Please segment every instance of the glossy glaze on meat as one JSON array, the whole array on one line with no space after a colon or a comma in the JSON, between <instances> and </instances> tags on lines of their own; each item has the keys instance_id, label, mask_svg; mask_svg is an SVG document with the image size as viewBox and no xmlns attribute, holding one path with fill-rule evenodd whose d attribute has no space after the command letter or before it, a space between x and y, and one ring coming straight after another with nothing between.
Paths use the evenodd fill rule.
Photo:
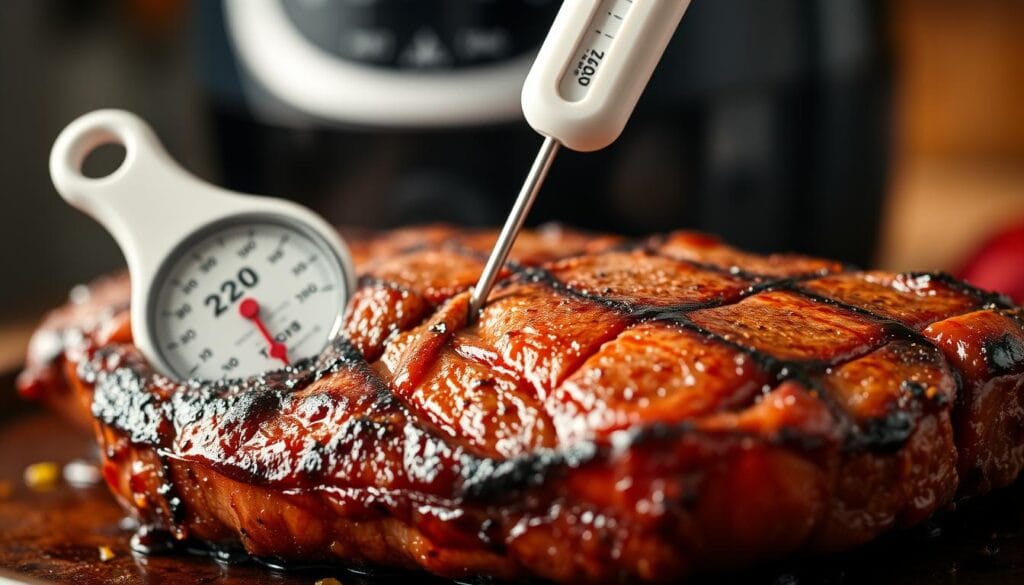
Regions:
<instances>
[{"instance_id":1,"label":"glossy glaze on meat","mask_svg":"<svg viewBox=\"0 0 1024 585\"><path fill-rule=\"evenodd\" d=\"M21 386L23 393L47 400L81 420L93 419L112 492L151 530L224 551L242 546L249 554L278 564L321 562L397 565L452 576L539 577L561 582L665 581L799 551L849 548L892 528L917 523L958 497L980 494L1013 481L1024 464L1024 315L1005 300L935 273L902 275L851 271L836 263L797 256L757 256L738 251L706 236L684 232L632 241L552 229L523 234L502 280L476 324L466 326L467 290L474 283L495 234L424 228L394 232L354 244L362 279L347 313L345 335L322 355L283 371L244 381L179 384L153 374L131 345L124 278L94 284L92 295L57 311L38 332Z\"/></svg>"}]
</instances>

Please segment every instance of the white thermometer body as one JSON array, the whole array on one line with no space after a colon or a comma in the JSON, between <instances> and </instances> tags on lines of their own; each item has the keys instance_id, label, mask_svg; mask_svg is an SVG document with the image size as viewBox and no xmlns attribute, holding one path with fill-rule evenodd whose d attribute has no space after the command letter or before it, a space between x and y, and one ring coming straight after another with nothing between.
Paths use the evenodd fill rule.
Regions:
<instances>
[{"instance_id":1,"label":"white thermometer body","mask_svg":"<svg viewBox=\"0 0 1024 585\"><path fill-rule=\"evenodd\" d=\"M485 303L561 145L584 153L607 147L620 136L687 8L691 0L565 0L525 82L522 93L522 106L528 123L546 138L470 298L469 319L474 320Z\"/></svg>"},{"instance_id":2,"label":"white thermometer body","mask_svg":"<svg viewBox=\"0 0 1024 585\"><path fill-rule=\"evenodd\" d=\"M110 231L125 255L131 278L131 323L134 343L157 370L172 377L214 379L255 375L319 353L340 328L343 310L354 285L351 256L334 229L315 213L289 201L238 194L207 184L186 172L167 154L149 126L132 113L118 110L99 110L76 119L60 134L51 152L50 171L55 186L64 199L96 219ZM81 174L82 162L93 149L108 142L124 145L125 157L119 168L107 177L90 178Z\"/></svg>"},{"instance_id":3,"label":"white thermometer body","mask_svg":"<svg viewBox=\"0 0 1024 585\"><path fill-rule=\"evenodd\" d=\"M689 5L691 0L565 0L525 82L522 95L522 106L527 120L535 130L573 150L587 152L603 149L619 137Z\"/></svg>"}]
</instances>

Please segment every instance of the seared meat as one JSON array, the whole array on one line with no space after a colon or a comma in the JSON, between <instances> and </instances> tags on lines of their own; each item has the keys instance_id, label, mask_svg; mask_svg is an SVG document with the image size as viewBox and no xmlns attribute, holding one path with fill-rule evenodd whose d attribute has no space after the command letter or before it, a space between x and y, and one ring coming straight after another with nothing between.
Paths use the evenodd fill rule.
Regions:
<instances>
[{"instance_id":1,"label":"seared meat","mask_svg":"<svg viewBox=\"0 0 1024 585\"><path fill-rule=\"evenodd\" d=\"M369 563L417 567L442 575L537 576L561 582L663 581L797 551L853 547L893 527L917 523L955 498L985 492L1015 480L1024 461L1024 314L1004 300L941 275L853 272L836 263L794 256L757 256L740 252L705 236L683 233L631 242L552 229L522 235L504 276L476 324L466 326L467 291L478 275L494 234L428 228L393 233L355 246L363 277L348 310L345 335L315 359L247 381L178 383L153 374L131 344L124 279L99 284L91 297L59 311L42 327L21 386L23 392L68 405L93 418L111 491L145 526L212 547L237 548L275 562Z\"/></svg>"}]
</instances>

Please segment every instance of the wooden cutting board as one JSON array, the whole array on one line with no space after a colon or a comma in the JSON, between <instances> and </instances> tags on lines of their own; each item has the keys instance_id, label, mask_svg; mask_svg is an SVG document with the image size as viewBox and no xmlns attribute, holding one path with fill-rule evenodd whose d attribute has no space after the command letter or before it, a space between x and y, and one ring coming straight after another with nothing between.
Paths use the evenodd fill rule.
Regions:
<instances>
[{"instance_id":1,"label":"wooden cutting board","mask_svg":"<svg viewBox=\"0 0 1024 585\"><path fill-rule=\"evenodd\" d=\"M320 579L332 577L345 584L389 583L402 585L446 583L423 575L381 571L372 575L358 574L338 567L280 573L253 562L225 565L204 557L176 554L146 556L132 553L129 543L133 531L124 521L124 514L102 484L87 488L74 488L61 481L50 491L29 490L22 477L26 466L47 460L63 465L72 460L97 458L93 440L52 415L14 399L12 376L0 376L0 585L8 578L17 582L71 583L82 585L108 583L313 585ZM1024 481L1015 486L958 507L921 527L891 535L850 553L810 559L794 559L739 574L700 580L707 583L740 582L789 585L817 583L883 585L930 583L1005 585L1024 583ZM100 559L100 547L109 547L115 556L105 562Z\"/></svg>"}]
</instances>

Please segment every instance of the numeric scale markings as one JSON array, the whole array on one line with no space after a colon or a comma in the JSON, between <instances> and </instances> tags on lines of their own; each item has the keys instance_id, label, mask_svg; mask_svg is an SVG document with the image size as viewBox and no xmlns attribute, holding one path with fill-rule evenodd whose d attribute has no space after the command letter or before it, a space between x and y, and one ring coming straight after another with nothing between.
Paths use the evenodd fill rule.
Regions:
<instances>
[{"instance_id":1,"label":"numeric scale markings","mask_svg":"<svg viewBox=\"0 0 1024 585\"><path fill-rule=\"evenodd\" d=\"M574 67L565 73L559 85L559 92L565 100L575 102L583 100L589 93L591 84L600 73L605 60L633 4L632 0L603 0L595 16L588 26L596 36L588 36L576 49L578 57Z\"/></svg>"},{"instance_id":2,"label":"numeric scale markings","mask_svg":"<svg viewBox=\"0 0 1024 585\"><path fill-rule=\"evenodd\" d=\"M615 13L611 10L606 13L620 22L624 20L623 16L619 14ZM610 39L614 39L614 36L605 32L602 32L599 28L594 31L598 34L602 34L606 37ZM634 0L626 0L626 2L632 4Z\"/></svg>"},{"instance_id":3,"label":"numeric scale markings","mask_svg":"<svg viewBox=\"0 0 1024 585\"><path fill-rule=\"evenodd\" d=\"M253 227L230 229L204 241L182 255L177 268L157 296L159 337L166 341L162 347L165 358L176 370L211 378L229 375L240 369L263 371L282 365L269 355L263 338L255 339L253 322L242 318L234 308L245 297L258 299L263 306L272 305L274 309L264 311L265 322L273 341L288 345L288 356L298 359L316 353L327 343L326 337L335 327L326 327L319 315L330 314L339 319L343 308L340 297L328 293L337 289L333 283L339 278L332 263L324 263L319 245L305 235L275 224L263 224ZM202 299L202 308L194 308L195 299ZM265 364L257 368L248 367L254 361Z\"/></svg>"}]
</instances>

